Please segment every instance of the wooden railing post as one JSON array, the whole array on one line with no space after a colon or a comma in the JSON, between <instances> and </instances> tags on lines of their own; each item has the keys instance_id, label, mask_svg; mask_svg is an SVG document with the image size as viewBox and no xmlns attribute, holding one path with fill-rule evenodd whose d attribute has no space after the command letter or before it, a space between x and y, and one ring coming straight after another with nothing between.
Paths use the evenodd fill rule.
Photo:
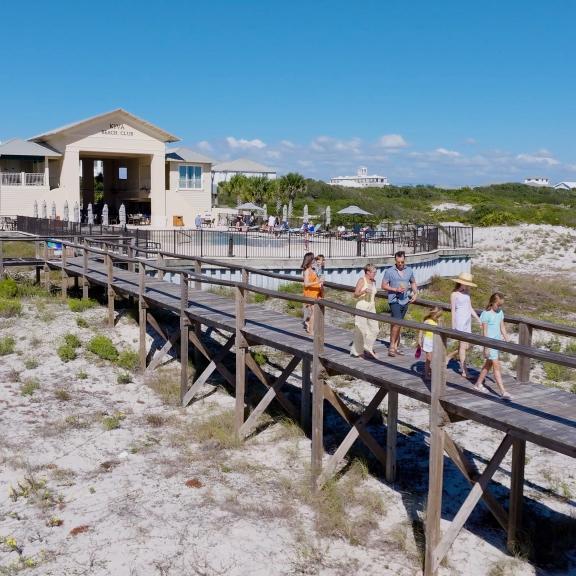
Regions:
<instances>
[{"instance_id":1,"label":"wooden railing post","mask_svg":"<svg viewBox=\"0 0 576 576\"><path fill-rule=\"evenodd\" d=\"M514 438L512 446L511 481L508 521L507 540L507 548L509 552L513 553L517 552L518 544L518 532L522 524L523 493L526 445L526 440Z\"/></svg>"},{"instance_id":2,"label":"wooden railing post","mask_svg":"<svg viewBox=\"0 0 576 576\"><path fill-rule=\"evenodd\" d=\"M313 394L312 403L312 458L311 462L312 480L312 486L315 491L318 487L318 480L322 470L322 460L324 451L323 446L323 434L324 382L322 376L322 369L321 356L324 350L324 329L325 317L324 319L325 308L323 304L315 301L313 314L314 324L313 358L312 361L312 375L311 375Z\"/></svg>"},{"instance_id":3,"label":"wooden railing post","mask_svg":"<svg viewBox=\"0 0 576 576\"><path fill-rule=\"evenodd\" d=\"M426 536L425 557L425 576L434 576L437 571L436 550L440 541L443 480L444 449L445 439L444 425L445 425L444 411L441 406L440 401L446 390L446 350L447 340L445 336L434 333L431 372L432 370L430 417L430 444L429 467L429 483L425 532Z\"/></svg>"},{"instance_id":4,"label":"wooden railing post","mask_svg":"<svg viewBox=\"0 0 576 576\"><path fill-rule=\"evenodd\" d=\"M84 300L88 299L89 294L88 291L88 281L87 277L88 267L88 258L87 241L88 240L84 239L83 254L83 265L82 288L82 297Z\"/></svg>"},{"instance_id":5,"label":"wooden railing post","mask_svg":"<svg viewBox=\"0 0 576 576\"><path fill-rule=\"evenodd\" d=\"M242 436L240 430L244 422L245 410L246 354L248 346L247 342L242 332L245 326L245 310L246 296L244 287L238 284L235 288L235 326L236 330L235 335L236 368L235 395L235 433L238 438Z\"/></svg>"},{"instance_id":6,"label":"wooden railing post","mask_svg":"<svg viewBox=\"0 0 576 576\"><path fill-rule=\"evenodd\" d=\"M302 379L300 415L300 423L302 428L306 434L310 434L311 420L311 362L309 357L302 357Z\"/></svg>"},{"instance_id":7,"label":"wooden railing post","mask_svg":"<svg viewBox=\"0 0 576 576\"><path fill-rule=\"evenodd\" d=\"M62 244L62 253L61 284L61 295L63 300L66 300L67 296L68 280L68 276L66 271L67 259L67 247L63 241Z\"/></svg>"},{"instance_id":8,"label":"wooden railing post","mask_svg":"<svg viewBox=\"0 0 576 576\"><path fill-rule=\"evenodd\" d=\"M181 272L180 279L181 288L180 295L180 327L181 333L180 342L181 346L180 351L181 370L180 391L180 396L181 404L184 405L184 398L188 389L188 363L189 341L189 333L190 321L186 313L189 301L188 282L188 274Z\"/></svg>"},{"instance_id":9,"label":"wooden railing post","mask_svg":"<svg viewBox=\"0 0 576 576\"><path fill-rule=\"evenodd\" d=\"M147 353L146 349L147 315L147 304L144 297L145 295L145 284L146 274L145 265L143 261L138 262L139 268L139 361L141 370L145 372Z\"/></svg>"},{"instance_id":10,"label":"wooden railing post","mask_svg":"<svg viewBox=\"0 0 576 576\"><path fill-rule=\"evenodd\" d=\"M0 240L0 278L4 278L5 271L4 268L4 245L3 240Z\"/></svg>"},{"instance_id":11,"label":"wooden railing post","mask_svg":"<svg viewBox=\"0 0 576 576\"><path fill-rule=\"evenodd\" d=\"M200 275L202 274L202 270L201 263L197 258L194 262L194 268L195 274ZM195 280L194 286L195 290L201 290L202 286L200 281L199 280Z\"/></svg>"},{"instance_id":12,"label":"wooden railing post","mask_svg":"<svg viewBox=\"0 0 576 576\"><path fill-rule=\"evenodd\" d=\"M105 260L107 272L107 286L108 308L108 323L109 327L114 327L114 303L115 293L113 287L113 261L111 256L109 253L109 248L107 243L105 243Z\"/></svg>"},{"instance_id":13,"label":"wooden railing post","mask_svg":"<svg viewBox=\"0 0 576 576\"><path fill-rule=\"evenodd\" d=\"M523 356L517 356L517 382L528 383L530 379L531 365L531 358ZM518 344L525 346L531 346L532 340L532 327L522 321L519 325L519 337Z\"/></svg>"},{"instance_id":14,"label":"wooden railing post","mask_svg":"<svg viewBox=\"0 0 576 576\"><path fill-rule=\"evenodd\" d=\"M48 250L49 250L47 240L44 243L44 268L43 266L44 274L44 282L46 291L50 291L50 270L48 264Z\"/></svg>"},{"instance_id":15,"label":"wooden railing post","mask_svg":"<svg viewBox=\"0 0 576 576\"><path fill-rule=\"evenodd\" d=\"M160 253L158 253L157 256L157 263L160 267L165 265L165 263ZM163 280L164 278L164 270L158 268L157 272L157 276L159 280Z\"/></svg>"},{"instance_id":16,"label":"wooden railing post","mask_svg":"<svg viewBox=\"0 0 576 576\"><path fill-rule=\"evenodd\" d=\"M134 247L135 239L132 237L129 244L127 246L127 254L130 259L134 259ZM128 265L128 270L132 272L136 271L135 270L135 266L134 262L130 261Z\"/></svg>"}]
</instances>

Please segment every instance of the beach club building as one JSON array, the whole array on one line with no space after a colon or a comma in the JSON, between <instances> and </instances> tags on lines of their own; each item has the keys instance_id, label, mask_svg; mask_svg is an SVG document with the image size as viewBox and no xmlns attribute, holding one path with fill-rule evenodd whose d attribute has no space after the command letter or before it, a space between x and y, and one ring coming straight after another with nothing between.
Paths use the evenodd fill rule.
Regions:
<instances>
[{"instance_id":1,"label":"beach club building","mask_svg":"<svg viewBox=\"0 0 576 576\"><path fill-rule=\"evenodd\" d=\"M34 215L37 206L40 217L46 208L49 218L55 205L56 218L65 218L65 205L72 220L76 203L85 211L89 203L93 204L96 215L105 202L108 206L112 221L123 203L128 214L138 215L156 227L179 225L192 226L196 215L211 211L211 159L185 148L167 148L167 145L179 141L177 137L150 123L122 109L117 109L36 136L27 140L14 139L0 145L0 215ZM100 191L96 195L94 174L96 161L102 170Z\"/></svg>"}]
</instances>

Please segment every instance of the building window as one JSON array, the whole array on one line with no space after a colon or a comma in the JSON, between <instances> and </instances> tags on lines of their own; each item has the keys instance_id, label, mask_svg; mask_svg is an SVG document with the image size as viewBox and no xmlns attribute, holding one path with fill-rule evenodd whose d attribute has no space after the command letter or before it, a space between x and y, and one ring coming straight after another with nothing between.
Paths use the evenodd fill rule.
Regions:
<instances>
[{"instance_id":1,"label":"building window","mask_svg":"<svg viewBox=\"0 0 576 576\"><path fill-rule=\"evenodd\" d=\"M128 178L127 167L119 167L119 169L118 176L119 180L127 180Z\"/></svg>"},{"instance_id":2,"label":"building window","mask_svg":"<svg viewBox=\"0 0 576 576\"><path fill-rule=\"evenodd\" d=\"M189 165L185 166L179 166L179 189L202 189L202 170L201 166L194 166Z\"/></svg>"}]
</instances>

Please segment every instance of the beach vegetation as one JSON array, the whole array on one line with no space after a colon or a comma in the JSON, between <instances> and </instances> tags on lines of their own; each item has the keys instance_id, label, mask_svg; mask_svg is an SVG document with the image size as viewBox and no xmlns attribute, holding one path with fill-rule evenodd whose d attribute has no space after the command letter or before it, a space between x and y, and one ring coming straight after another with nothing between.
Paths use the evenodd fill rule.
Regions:
<instances>
[{"instance_id":1,"label":"beach vegetation","mask_svg":"<svg viewBox=\"0 0 576 576\"><path fill-rule=\"evenodd\" d=\"M16 343L14 338L10 336L0 337L0 356L3 356L11 354L15 352L15 345Z\"/></svg>"},{"instance_id":2,"label":"beach vegetation","mask_svg":"<svg viewBox=\"0 0 576 576\"><path fill-rule=\"evenodd\" d=\"M32 396L40 387L39 381L35 378L28 378L23 381L21 385L20 390L22 396Z\"/></svg>"},{"instance_id":3,"label":"beach vegetation","mask_svg":"<svg viewBox=\"0 0 576 576\"><path fill-rule=\"evenodd\" d=\"M127 349L120 352L116 361L117 365L122 368L129 371L135 371L139 366L139 355L137 351Z\"/></svg>"},{"instance_id":4,"label":"beach vegetation","mask_svg":"<svg viewBox=\"0 0 576 576\"><path fill-rule=\"evenodd\" d=\"M98 302L92 299L85 299L69 298L68 303L69 309L73 312L80 313L98 306Z\"/></svg>"},{"instance_id":5,"label":"beach vegetation","mask_svg":"<svg viewBox=\"0 0 576 576\"><path fill-rule=\"evenodd\" d=\"M105 360L116 362L118 358L119 354L117 349L111 340L111 339L103 335L96 335L88 342L87 349L97 356Z\"/></svg>"}]
</instances>

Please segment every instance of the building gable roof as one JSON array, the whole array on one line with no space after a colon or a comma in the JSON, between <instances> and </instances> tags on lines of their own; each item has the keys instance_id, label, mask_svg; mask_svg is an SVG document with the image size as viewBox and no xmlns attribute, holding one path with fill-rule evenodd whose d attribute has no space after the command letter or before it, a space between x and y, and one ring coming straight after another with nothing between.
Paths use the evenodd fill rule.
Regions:
<instances>
[{"instance_id":1,"label":"building gable roof","mask_svg":"<svg viewBox=\"0 0 576 576\"><path fill-rule=\"evenodd\" d=\"M179 141L179 138L163 130L151 123L132 114L121 108L113 110L73 123L63 126L33 137L28 140L34 141L40 141L58 134L64 132L74 129L93 122L106 119L107 117L122 118L129 122L132 122L144 132L164 142L174 142Z\"/></svg>"},{"instance_id":2,"label":"building gable roof","mask_svg":"<svg viewBox=\"0 0 576 576\"><path fill-rule=\"evenodd\" d=\"M40 144L20 139L12 139L0 145L0 156L23 156L46 157L59 157L62 155L50 148Z\"/></svg>"},{"instance_id":3,"label":"building gable roof","mask_svg":"<svg viewBox=\"0 0 576 576\"><path fill-rule=\"evenodd\" d=\"M230 161L218 163L213 166L213 172L232 172L275 173L276 170L248 159L242 158Z\"/></svg>"},{"instance_id":4,"label":"building gable roof","mask_svg":"<svg viewBox=\"0 0 576 576\"><path fill-rule=\"evenodd\" d=\"M166 153L166 160L173 162L201 163L206 164L214 164L213 160L197 152L185 147L178 147L176 148L168 149Z\"/></svg>"},{"instance_id":5,"label":"building gable roof","mask_svg":"<svg viewBox=\"0 0 576 576\"><path fill-rule=\"evenodd\" d=\"M560 188L562 187L572 189L576 188L576 182L572 181L564 181L555 185L554 188Z\"/></svg>"}]
</instances>

